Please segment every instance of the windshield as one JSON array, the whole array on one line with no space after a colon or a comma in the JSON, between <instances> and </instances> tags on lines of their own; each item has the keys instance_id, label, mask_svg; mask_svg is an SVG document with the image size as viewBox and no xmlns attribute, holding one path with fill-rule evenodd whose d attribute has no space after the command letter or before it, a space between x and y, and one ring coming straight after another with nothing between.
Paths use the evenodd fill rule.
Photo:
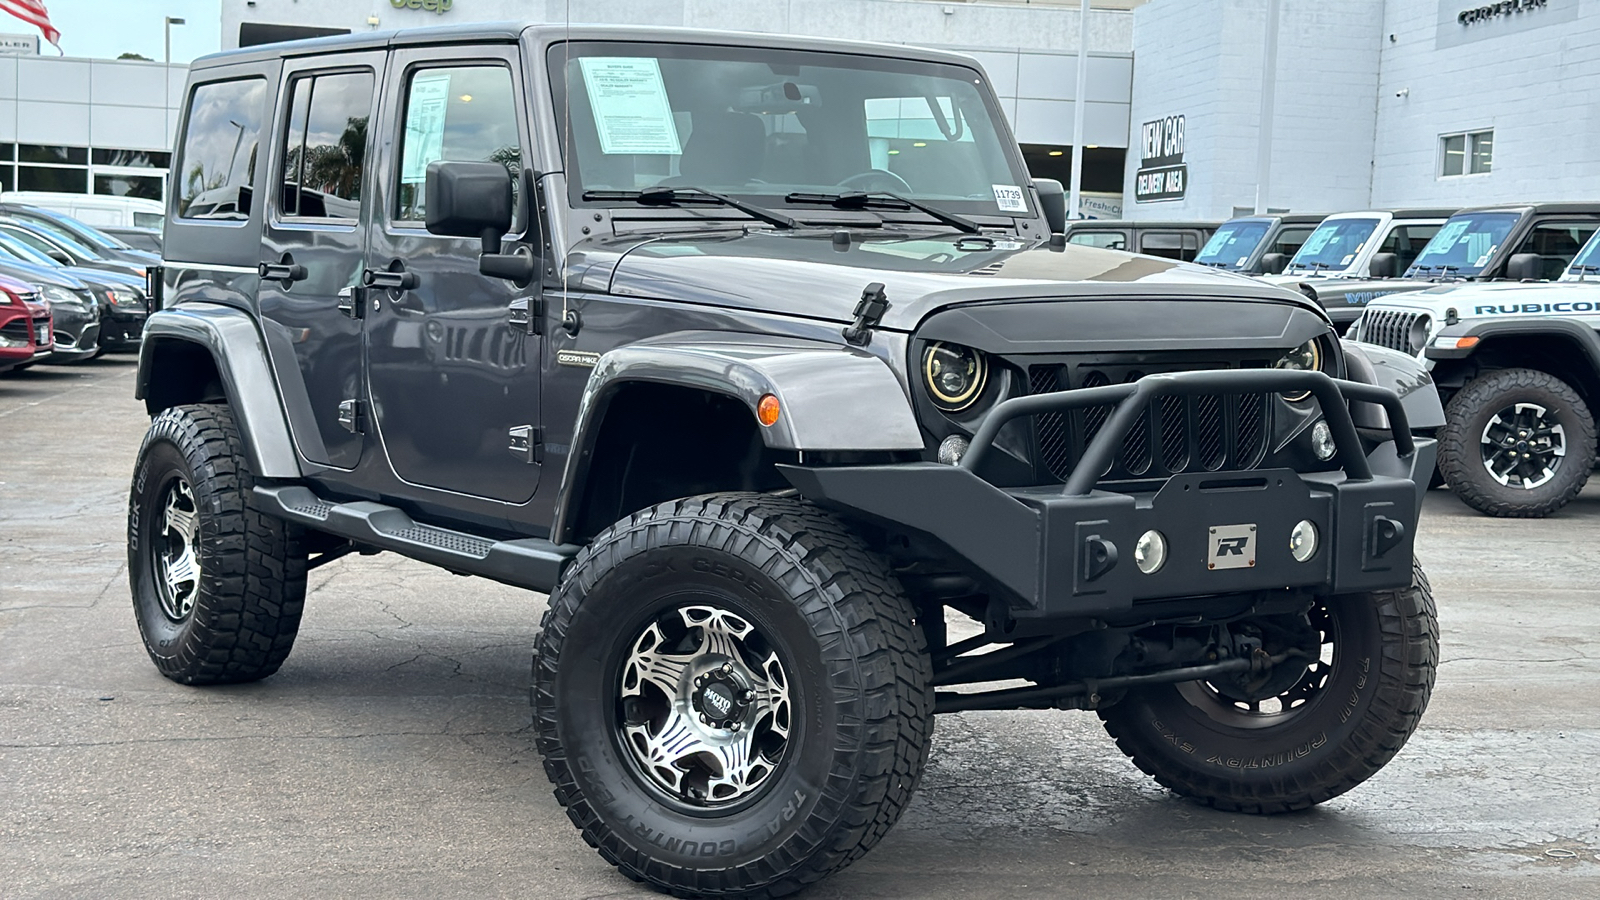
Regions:
<instances>
[{"instance_id":1,"label":"windshield","mask_svg":"<svg viewBox=\"0 0 1600 900\"><path fill-rule=\"evenodd\" d=\"M960 214L1030 215L1026 174L1010 151L999 111L973 69L933 63L806 51L675 44L580 42L552 47L549 62L556 104L566 136L566 161L575 205L590 191L637 191L658 186L701 187L795 215L817 215L817 207L789 203L787 195L890 191ZM920 212L874 210L875 214L920 220Z\"/></svg>"},{"instance_id":2,"label":"windshield","mask_svg":"<svg viewBox=\"0 0 1600 900\"><path fill-rule=\"evenodd\" d=\"M1600 280L1600 230L1596 232L1579 252L1561 278L1562 281Z\"/></svg>"},{"instance_id":3,"label":"windshield","mask_svg":"<svg viewBox=\"0 0 1600 900\"><path fill-rule=\"evenodd\" d=\"M1350 266L1378 225L1379 220L1370 218L1351 218L1326 221L1319 225L1297 252L1288 266L1288 271L1338 272Z\"/></svg>"},{"instance_id":4,"label":"windshield","mask_svg":"<svg viewBox=\"0 0 1600 900\"><path fill-rule=\"evenodd\" d=\"M79 220L63 213L54 213L50 218L38 217L35 222L51 231L61 233L77 244L88 245L101 249L131 249L118 240ZM89 248L85 246L85 251L92 253Z\"/></svg>"},{"instance_id":5,"label":"windshield","mask_svg":"<svg viewBox=\"0 0 1600 900\"><path fill-rule=\"evenodd\" d=\"M1471 213L1452 217L1429 242L1407 272L1407 276L1475 276L1487 266L1493 254L1519 219L1516 213Z\"/></svg>"},{"instance_id":6,"label":"windshield","mask_svg":"<svg viewBox=\"0 0 1600 900\"><path fill-rule=\"evenodd\" d=\"M64 247L71 253L90 259L100 259L101 255L88 246L75 235L64 227L55 223L38 219L29 219L26 224L26 228L40 233L54 242Z\"/></svg>"},{"instance_id":7,"label":"windshield","mask_svg":"<svg viewBox=\"0 0 1600 900\"><path fill-rule=\"evenodd\" d=\"M1201 250L1195 261L1199 263L1227 269L1238 269L1243 267L1268 231L1269 222L1245 220L1226 222L1219 227Z\"/></svg>"},{"instance_id":8,"label":"windshield","mask_svg":"<svg viewBox=\"0 0 1600 900\"><path fill-rule=\"evenodd\" d=\"M14 235L7 233L0 233L0 253L14 260L54 268L59 268L62 264L36 249L17 239Z\"/></svg>"}]
</instances>

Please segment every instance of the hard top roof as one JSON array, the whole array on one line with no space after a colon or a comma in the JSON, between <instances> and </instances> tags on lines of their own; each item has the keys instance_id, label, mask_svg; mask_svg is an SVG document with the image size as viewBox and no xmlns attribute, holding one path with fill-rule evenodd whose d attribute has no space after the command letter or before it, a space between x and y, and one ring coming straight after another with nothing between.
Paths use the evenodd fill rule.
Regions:
<instances>
[{"instance_id":1,"label":"hard top roof","mask_svg":"<svg viewBox=\"0 0 1600 900\"><path fill-rule=\"evenodd\" d=\"M300 39L224 51L195 59L190 68L196 70L276 58L383 49L392 47L481 43L513 43L527 36L546 44L570 40L631 41L717 44L738 46L820 50L923 60L977 66L976 60L963 54L906 45L774 34L665 27L578 24L574 25L501 22L493 23L468 23Z\"/></svg>"},{"instance_id":2,"label":"hard top roof","mask_svg":"<svg viewBox=\"0 0 1600 900\"><path fill-rule=\"evenodd\" d=\"M1218 220L1117 220L1085 219L1068 222L1068 231L1094 230L1100 228L1133 228L1138 229L1161 228L1214 228L1222 223Z\"/></svg>"},{"instance_id":3,"label":"hard top roof","mask_svg":"<svg viewBox=\"0 0 1600 900\"><path fill-rule=\"evenodd\" d=\"M1559 202L1511 203L1464 208L1457 211L1458 214L1489 212L1569 213L1590 214L1600 214L1600 201L1565 201Z\"/></svg>"},{"instance_id":4,"label":"hard top roof","mask_svg":"<svg viewBox=\"0 0 1600 900\"><path fill-rule=\"evenodd\" d=\"M1298 213L1276 214L1270 213L1259 215L1237 216L1226 221L1279 221L1283 224L1313 224L1320 223L1328 214L1310 214Z\"/></svg>"}]
</instances>

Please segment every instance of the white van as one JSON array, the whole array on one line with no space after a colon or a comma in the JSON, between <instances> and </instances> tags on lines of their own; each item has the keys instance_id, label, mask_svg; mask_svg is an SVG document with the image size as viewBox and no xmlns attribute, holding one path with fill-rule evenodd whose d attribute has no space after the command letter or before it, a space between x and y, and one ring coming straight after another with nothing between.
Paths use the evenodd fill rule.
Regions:
<instances>
[{"instance_id":1,"label":"white van","mask_svg":"<svg viewBox=\"0 0 1600 900\"><path fill-rule=\"evenodd\" d=\"M160 202L143 198L117 196L29 191L9 191L0 194L0 203L14 203L34 206L67 214L91 226L116 226L160 229L164 221L165 207Z\"/></svg>"}]
</instances>

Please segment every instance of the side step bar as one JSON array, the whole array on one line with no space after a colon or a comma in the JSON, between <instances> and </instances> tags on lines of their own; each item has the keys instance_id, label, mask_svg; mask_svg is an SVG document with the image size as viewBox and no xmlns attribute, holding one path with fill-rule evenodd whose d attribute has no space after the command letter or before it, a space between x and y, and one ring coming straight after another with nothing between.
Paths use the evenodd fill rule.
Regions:
<instances>
[{"instance_id":1,"label":"side step bar","mask_svg":"<svg viewBox=\"0 0 1600 900\"><path fill-rule=\"evenodd\" d=\"M565 566L582 548L535 538L496 540L416 522L400 509L370 501L337 503L324 500L302 485L259 485L254 488L253 505L262 512L362 544L394 552L457 572L489 578L503 583L547 593L558 583Z\"/></svg>"}]
</instances>

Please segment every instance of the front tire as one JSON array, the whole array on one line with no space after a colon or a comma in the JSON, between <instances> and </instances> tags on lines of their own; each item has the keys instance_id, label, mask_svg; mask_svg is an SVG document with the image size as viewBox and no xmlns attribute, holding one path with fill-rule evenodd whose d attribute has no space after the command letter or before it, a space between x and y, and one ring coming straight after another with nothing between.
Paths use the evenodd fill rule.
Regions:
<instances>
[{"instance_id":1,"label":"front tire","mask_svg":"<svg viewBox=\"0 0 1600 900\"><path fill-rule=\"evenodd\" d=\"M1099 715L1120 749L1142 770L1173 791L1219 809L1256 813L1276 813L1307 808L1342 794L1375 774L1398 752L1415 729L1432 693L1438 658L1438 625L1429 583L1419 566L1408 589L1333 597L1311 609L1310 621L1321 635L1322 654L1297 683L1277 697L1252 702L1230 699L1206 681L1136 689Z\"/></svg>"},{"instance_id":2,"label":"front tire","mask_svg":"<svg viewBox=\"0 0 1600 900\"><path fill-rule=\"evenodd\" d=\"M1529 369L1504 369L1483 374L1454 395L1446 409L1447 423L1439 450L1439 468L1447 483L1466 504L1485 514L1500 517L1545 517L1565 506L1582 490L1594 465L1596 453L1595 423L1589 409L1571 385L1547 373Z\"/></svg>"},{"instance_id":3,"label":"front tire","mask_svg":"<svg viewBox=\"0 0 1600 900\"><path fill-rule=\"evenodd\" d=\"M671 502L635 514L603 532L579 555L550 599L535 659L533 701L539 748L556 795L589 844L627 876L680 896L775 897L793 892L855 861L879 840L903 812L924 767L931 733L931 667L910 604L887 566L834 518L801 501L746 494L722 494Z\"/></svg>"},{"instance_id":4,"label":"front tire","mask_svg":"<svg viewBox=\"0 0 1600 900\"><path fill-rule=\"evenodd\" d=\"M255 681L277 672L292 648L303 610L307 562L300 528L248 508L253 478L231 410L221 405L190 405L166 409L153 420L139 454L130 495L127 545L130 583L139 630L150 658L165 677L184 684L204 685Z\"/></svg>"}]
</instances>

